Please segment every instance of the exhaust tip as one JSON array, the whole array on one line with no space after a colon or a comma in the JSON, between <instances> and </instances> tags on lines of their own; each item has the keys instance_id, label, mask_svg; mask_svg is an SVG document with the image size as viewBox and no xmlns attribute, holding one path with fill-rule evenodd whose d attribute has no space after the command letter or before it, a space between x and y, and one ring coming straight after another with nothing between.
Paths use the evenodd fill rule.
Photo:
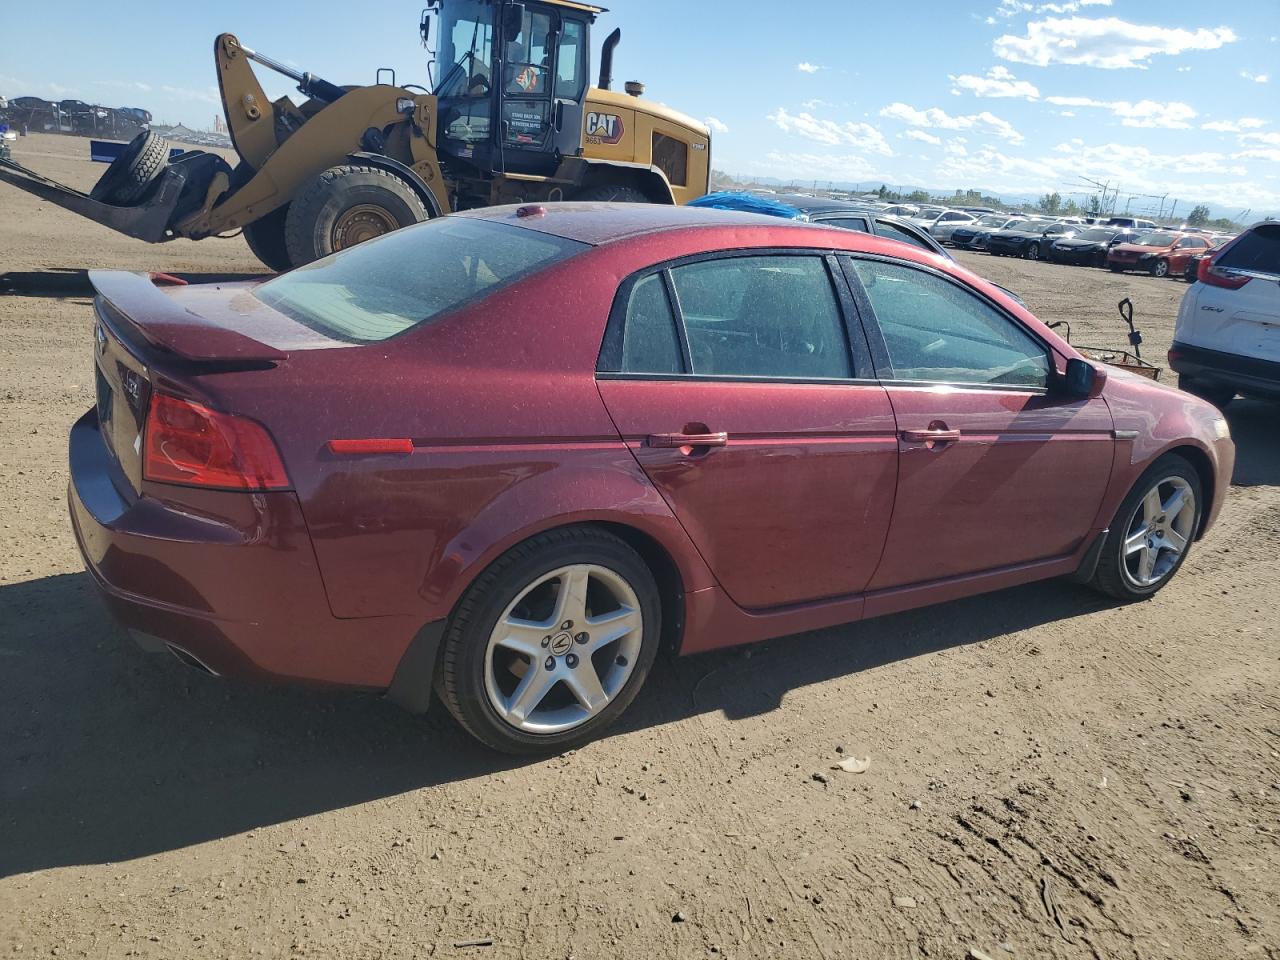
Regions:
<instances>
[{"instance_id":1,"label":"exhaust tip","mask_svg":"<svg viewBox=\"0 0 1280 960\"><path fill-rule=\"evenodd\" d=\"M177 659L184 664L210 676L217 677L219 674L190 652L172 643L167 643L166 645L170 653Z\"/></svg>"}]
</instances>

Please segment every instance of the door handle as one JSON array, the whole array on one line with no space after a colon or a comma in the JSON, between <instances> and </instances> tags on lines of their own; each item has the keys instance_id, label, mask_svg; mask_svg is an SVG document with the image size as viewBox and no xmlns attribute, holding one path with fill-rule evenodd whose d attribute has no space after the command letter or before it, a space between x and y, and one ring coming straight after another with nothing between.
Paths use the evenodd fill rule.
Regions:
<instances>
[{"instance_id":1,"label":"door handle","mask_svg":"<svg viewBox=\"0 0 1280 960\"><path fill-rule=\"evenodd\" d=\"M647 442L650 447L661 448L702 447L722 447L727 445L728 439L728 434L724 431L703 433L670 433L656 434L648 436Z\"/></svg>"},{"instance_id":2,"label":"door handle","mask_svg":"<svg viewBox=\"0 0 1280 960\"><path fill-rule=\"evenodd\" d=\"M902 431L902 438L909 442L947 442L958 441L961 437L961 431L957 429L932 428L926 429L911 429Z\"/></svg>"}]
</instances>

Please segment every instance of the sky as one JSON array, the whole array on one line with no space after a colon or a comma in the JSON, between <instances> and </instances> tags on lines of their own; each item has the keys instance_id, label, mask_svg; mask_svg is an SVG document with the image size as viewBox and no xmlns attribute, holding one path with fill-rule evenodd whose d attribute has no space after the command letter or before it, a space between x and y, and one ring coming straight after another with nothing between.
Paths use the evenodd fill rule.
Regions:
<instances>
[{"instance_id":1,"label":"sky","mask_svg":"<svg viewBox=\"0 0 1280 960\"><path fill-rule=\"evenodd\" d=\"M615 25L624 32L615 60L615 87L628 78L646 82L646 95L705 121L713 130L712 165L737 176L988 190L1019 196L1055 191L1082 200L1095 191L1082 177L1119 186L1120 205L1141 212L1178 201L1178 213L1204 201L1219 215L1280 215L1280 0L1163 0L1155 5L1145 0L896 0L773 0L605 0L611 7L594 28L594 54ZM217 33L230 30L253 49L340 83L372 82L378 66L394 66L400 83L428 83L417 27L422 2L310 0L297 3L232 0L171 6L134 0L70 3L0 3L0 96L37 95L151 109L157 120L208 129L219 109L211 46ZM269 95L289 92L289 82L263 79Z\"/></svg>"}]
</instances>

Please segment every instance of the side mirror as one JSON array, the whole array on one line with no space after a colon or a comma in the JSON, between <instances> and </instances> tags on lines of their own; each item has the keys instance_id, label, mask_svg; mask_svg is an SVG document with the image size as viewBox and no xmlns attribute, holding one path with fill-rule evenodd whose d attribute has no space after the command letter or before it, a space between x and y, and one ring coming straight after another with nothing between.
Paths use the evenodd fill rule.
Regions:
<instances>
[{"instance_id":1,"label":"side mirror","mask_svg":"<svg viewBox=\"0 0 1280 960\"><path fill-rule=\"evenodd\" d=\"M420 25L420 36L423 47L429 49L430 34L431 16L429 11L425 9L421 12Z\"/></svg>"},{"instance_id":2,"label":"side mirror","mask_svg":"<svg viewBox=\"0 0 1280 960\"><path fill-rule=\"evenodd\" d=\"M524 3L512 3L503 8L503 42L511 42L522 32L525 10Z\"/></svg>"},{"instance_id":3,"label":"side mirror","mask_svg":"<svg viewBox=\"0 0 1280 960\"><path fill-rule=\"evenodd\" d=\"M1067 362L1065 374L1061 377L1062 392L1069 397L1081 399L1094 399L1100 396L1106 381L1106 372L1088 361L1072 357Z\"/></svg>"}]
</instances>

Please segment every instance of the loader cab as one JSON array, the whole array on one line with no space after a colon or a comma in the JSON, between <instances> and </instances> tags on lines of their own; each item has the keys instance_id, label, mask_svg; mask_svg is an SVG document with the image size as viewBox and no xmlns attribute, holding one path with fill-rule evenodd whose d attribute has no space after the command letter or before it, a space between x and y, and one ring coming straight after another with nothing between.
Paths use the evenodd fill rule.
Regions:
<instances>
[{"instance_id":1,"label":"loader cab","mask_svg":"<svg viewBox=\"0 0 1280 960\"><path fill-rule=\"evenodd\" d=\"M481 173L551 175L562 157L580 153L584 103L588 85L590 24L602 9L575 2L492 0L441 0L427 12L439 12L434 25L424 17L424 32L434 31L438 77L434 92L438 101L438 150L445 158Z\"/></svg>"}]
</instances>

